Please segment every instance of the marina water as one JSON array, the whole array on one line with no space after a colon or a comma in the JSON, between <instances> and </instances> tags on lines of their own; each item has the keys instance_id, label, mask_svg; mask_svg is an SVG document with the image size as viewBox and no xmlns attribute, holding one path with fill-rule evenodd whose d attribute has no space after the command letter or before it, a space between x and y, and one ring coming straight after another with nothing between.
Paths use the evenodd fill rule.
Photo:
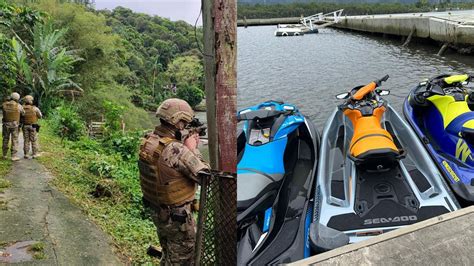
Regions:
<instances>
[{"instance_id":1,"label":"marina water","mask_svg":"<svg viewBox=\"0 0 474 266\"><path fill-rule=\"evenodd\" d=\"M449 52L442 56L436 56L440 47L433 45L411 43L406 47L402 47L402 40L398 38L384 38L380 36L357 33L333 29L322 29L319 34L291 37L277 37L273 36L276 26L238 28L238 108L240 109L269 99L280 100L297 105L302 112L316 123L318 130L322 129L327 118L339 103L334 96L338 93L347 91L358 85L364 85L387 74L391 77L381 88L391 89L391 95L385 97L401 115L403 101L411 89L421 80L438 74L456 72L474 74L474 56L462 55Z\"/></svg>"}]
</instances>

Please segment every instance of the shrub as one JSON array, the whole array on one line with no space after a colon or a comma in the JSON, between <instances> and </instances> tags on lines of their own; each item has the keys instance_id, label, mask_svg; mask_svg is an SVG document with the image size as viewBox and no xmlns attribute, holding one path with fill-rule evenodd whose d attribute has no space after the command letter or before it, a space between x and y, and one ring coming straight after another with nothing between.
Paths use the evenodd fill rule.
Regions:
<instances>
[{"instance_id":1,"label":"shrub","mask_svg":"<svg viewBox=\"0 0 474 266\"><path fill-rule=\"evenodd\" d=\"M108 101L120 106L124 107L123 119L127 130L140 129L148 129L153 127L154 125L150 115L146 111L135 106L130 101L131 95L126 86L111 85L106 87L102 87L91 91L82 98L79 108L79 112L86 121L98 121L102 119L102 115L105 115L106 111L104 108L104 101Z\"/></svg>"},{"instance_id":2,"label":"shrub","mask_svg":"<svg viewBox=\"0 0 474 266\"><path fill-rule=\"evenodd\" d=\"M101 154L97 154L96 158L90 162L88 169L92 174L105 178L113 178L115 170L117 169L116 162L118 158L114 158L113 156L108 156Z\"/></svg>"},{"instance_id":3,"label":"shrub","mask_svg":"<svg viewBox=\"0 0 474 266\"><path fill-rule=\"evenodd\" d=\"M74 107L67 105L63 105L56 108L53 112L51 117L52 127L54 131L57 135L70 140L78 140L81 136L85 135L85 124L78 114L76 109Z\"/></svg>"},{"instance_id":4,"label":"shrub","mask_svg":"<svg viewBox=\"0 0 474 266\"><path fill-rule=\"evenodd\" d=\"M72 142L70 143L70 147L73 149L83 151L89 151L100 152L102 149L102 145L101 147L100 142L97 141L88 137L83 136L81 137L80 137L78 141Z\"/></svg>"},{"instance_id":5,"label":"shrub","mask_svg":"<svg viewBox=\"0 0 474 266\"><path fill-rule=\"evenodd\" d=\"M124 112L125 108L122 106L115 103L114 102L105 100L103 103L103 105L105 112L105 120L106 124L105 125L106 129L109 133L112 132L119 130L121 128L122 116Z\"/></svg>"},{"instance_id":6,"label":"shrub","mask_svg":"<svg viewBox=\"0 0 474 266\"><path fill-rule=\"evenodd\" d=\"M203 100L204 96L204 92L202 91L198 88L194 86L187 86L179 89L178 89L177 93L177 97L184 100L189 103L192 108L193 108L199 104Z\"/></svg>"},{"instance_id":7,"label":"shrub","mask_svg":"<svg viewBox=\"0 0 474 266\"><path fill-rule=\"evenodd\" d=\"M140 131L132 131L124 133L120 132L116 132L111 135L106 139L104 141L104 146L112 151L121 155L123 159L129 160L136 159L140 142L141 137L144 133Z\"/></svg>"}]
</instances>

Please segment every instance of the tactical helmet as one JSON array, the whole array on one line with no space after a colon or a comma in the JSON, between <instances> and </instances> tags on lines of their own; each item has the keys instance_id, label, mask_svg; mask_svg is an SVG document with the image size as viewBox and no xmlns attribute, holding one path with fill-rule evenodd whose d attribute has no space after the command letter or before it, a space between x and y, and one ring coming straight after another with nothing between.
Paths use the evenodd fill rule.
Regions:
<instances>
[{"instance_id":1,"label":"tactical helmet","mask_svg":"<svg viewBox=\"0 0 474 266\"><path fill-rule=\"evenodd\" d=\"M164 101L158 108L156 114L157 117L164 120L172 125L176 126L180 120L182 120L188 123L191 122L194 116L194 112L190 106L186 101L179 99L175 98L171 98Z\"/></svg>"},{"instance_id":2,"label":"tactical helmet","mask_svg":"<svg viewBox=\"0 0 474 266\"><path fill-rule=\"evenodd\" d=\"M33 96L29 95L28 95L24 97L24 100L26 104L33 104L34 99Z\"/></svg>"},{"instance_id":3,"label":"tactical helmet","mask_svg":"<svg viewBox=\"0 0 474 266\"><path fill-rule=\"evenodd\" d=\"M10 97L11 97L11 99L15 101L19 101L20 97L20 95L18 93L14 92L13 92Z\"/></svg>"}]
</instances>

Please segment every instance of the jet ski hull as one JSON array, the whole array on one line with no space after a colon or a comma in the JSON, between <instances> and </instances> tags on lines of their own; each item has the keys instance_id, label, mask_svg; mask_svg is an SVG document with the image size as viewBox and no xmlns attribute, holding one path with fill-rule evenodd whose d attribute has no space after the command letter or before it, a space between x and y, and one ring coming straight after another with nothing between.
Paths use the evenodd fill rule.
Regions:
<instances>
[{"instance_id":1,"label":"jet ski hull","mask_svg":"<svg viewBox=\"0 0 474 266\"><path fill-rule=\"evenodd\" d=\"M406 156L399 160L398 164L388 169L361 168L351 159L348 151L353 133L353 127L351 122L340 110L336 109L327 123L322 135L320 157L317 176L317 187L315 193L315 204L313 222L311 226L311 245L316 251L321 252L352 243L442 214L459 209L458 203L449 191L446 183L413 131L409 127L392 108L388 105L381 122L383 128L390 132L397 147L405 150Z\"/></svg>"},{"instance_id":2,"label":"jet ski hull","mask_svg":"<svg viewBox=\"0 0 474 266\"><path fill-rule=\"evenodd\" d=\"M440 128L436 137L428 132L432 131L428 127L430 123L433 119L442 119L436 115L437 110L433 110L425 107L424 110L419 109L410 105L408 97L404 103L404 107L403 112L406 119L418 137L421 141L440 171L442 172L444 177L448 182L455 195L459 198L460 202L465 205L474 203L474 168L462 162L455 157L456 154L461 155L466 152L470 153L469 148L467 143L462 143L458 146L459 136L451 135ZM412 90L409 97L413 97L413 92L419 88L417 87ZM468 149L456 151L458 149L463 148L463 146ZM446 151L451 150L450 153Z\"/></svg>"},{"instance_id":3,"label":"jet ski hull","mask_svg":"<svg viewBox=\"0 0 474 266\"><path fill-rule=\"evenodd\" d=\"M289 133L284 153L281 158L283 159L284 173L280 180L273 175L274 184L267 186L263 191L258 193L250 205L248 198L250 187L248 183L253 181L247 169L250 164L249 157L245 155L247 138L243 132L239 135L238 146L239 158L238 177L246 175L245 179L238 179L238 203L239 207L237 217L239 241L237 251L238 265L259 265L276 264L300 260L310 255L308 226L312 219L313 203L311 199L314 194L315 174L317 167L320 136L316 128L312 122L305 118L293 132ZM263 163L267 161L271 155L259 156L255 154L252 158ZM256 153L257 149L248 149L248 150ZM270 170L264 170L268 173L260 173L267 175ZM275 145L279 145L276 141Z\"/></svg>"},{"instance_id":4,"label":"jet ski hull","mask_svg":"<svg viewBox=\"0 0 474 266\"><path fill-rule=\"evenodd\" d=\"M261 139L258 131L265 131L259 124L257 133L254 128L255 120L244 125L242 132L238 135L237 148L238 154L237 203L238 207L237 214L238 236L237 261L238 265L259 265L276 264L300 260L310 255L309 238L309 224L312 219L314 189L318 158L320 136L314 124L299 113L295 113L293 117L288 117L284 120L277 116L269 126L274 129L280 124L278 131L286 130L284 136L277 133L273 139L271 134L278 130L271 130L268 134L270 142L262 141L263 144L251 145L252 141ZM269 114L262 111L262 106L247 108L247 116L256 114L260 122ZM266 102L263 107L278 109L273 104ZM261 113L251 113L256 110Z\"/></svg>"}]
</instances>

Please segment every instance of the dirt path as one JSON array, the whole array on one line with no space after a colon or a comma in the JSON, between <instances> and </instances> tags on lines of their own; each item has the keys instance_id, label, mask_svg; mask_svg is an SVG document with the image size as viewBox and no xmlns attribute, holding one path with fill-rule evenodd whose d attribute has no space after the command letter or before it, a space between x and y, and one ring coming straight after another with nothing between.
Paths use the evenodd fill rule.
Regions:
<instances>
[{"instance_id":1,"label":"dirt path","mask_svg":"<svg viewBox=\"0 0 474 266\"><path fill-rule=\"evenodd\" d=\"M64 196L48 184L48 180L54 177L39 163L33 159L22 159L18 162L14 162L12 170L6 177L12 184L11 188L0 194L0 264L7 262L12 262L16 260L15 256L8 256L9 252L5 251L5 246L24 241L37 241L43 243L45 258L28 262L25 264L64 265L118 265L123 264L113 251L109 237L99 229L96 225L89 221L87 216ZM22 146L22 137L20 134L20 148ZM19 157L23 158L22 147Z\"/></svg>"}]
</instances>

